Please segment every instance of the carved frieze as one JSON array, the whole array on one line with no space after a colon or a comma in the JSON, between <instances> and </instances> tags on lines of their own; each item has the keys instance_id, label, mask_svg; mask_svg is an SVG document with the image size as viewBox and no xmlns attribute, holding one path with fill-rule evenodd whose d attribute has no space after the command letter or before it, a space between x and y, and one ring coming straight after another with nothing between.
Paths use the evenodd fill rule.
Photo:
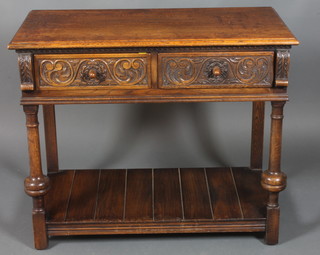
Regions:
<instances>
[{"instance_id":1,"label":"carved frieze","mask_svg":"<svg viewBox=\"0 0 320 255\"><path fill-rule=\"evenodd\" d=\"M165 87L199 87L222 86L272 86L273 78L273 53L259 55L255 54L243 56L240 52L238 56L236 53L232 55L212 55L208 54L204 56L191 56L187 55L165 56L161 57L160 66L161 64L161 71L160 75L162 82L160 86Z\"/></svg>"},{"instance_id":2,"label":"carved frieze","mask_svg":"<svg viewBox=\"0 0 320 255\"><path fill-rule=\"evenodd\" d=\"M288 77L290 62L290 51L288 50L277 50L276 69L276 76L275 74L276 79L275 82L276 86L288 86Z\"/></svg>"},{"instance_id":3,"label":"carved frieze","mask_svg":"<svg viewBox=\"0 0 320 255\"><path fill-rule=\"evenodd\" d=\"M18 56L18 60L19 70L20 74L21 86L20 85L22 91L27 91L34 90L34 86L33 69L33 55L29 53L20 53Z\"/></svg>"},{"instance_id":4,"label":"carved frieze","mask_svg":"<svg viewBox=\"0 0 320 255\"><path fill-rule=\"evenodd\" d=\"M85 58L81 57L73 58L72 57L66 58L52 57L54 58L36 57L40 72L39 75L39 84L40 88L76 87L109 86L142 86L144 87L149 85L149 68L148 57L111 57Z\"/></svg>"},{"instance_id":5,"label":"carved frieze","mask_svg":"<svg viewBox=\"0 0 320 255\"><path fill-rule=\"evenodd\" d=\"M23 53L46 54L95 54L118 53L124 53L147 52L154 52L158 53L171 52L177 53L175 52L232 52L240 51L265 50L277 50L278 48L285 49L289 49L292 47L289 45L280 45L282 46L274 45L254 46L207 46L183 47L146 47L110 48L82 48L76 49L78 48L69 49L71 48L61 49L21 49L16 52Z\"/></svg>"}]
</instances>

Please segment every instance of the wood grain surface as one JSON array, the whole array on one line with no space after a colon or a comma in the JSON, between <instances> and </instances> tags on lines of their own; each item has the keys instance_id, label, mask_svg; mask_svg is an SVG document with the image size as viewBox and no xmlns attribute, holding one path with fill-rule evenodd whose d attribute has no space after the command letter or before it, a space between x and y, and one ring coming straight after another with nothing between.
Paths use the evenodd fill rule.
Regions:
<instances>
[{"instance_id":1,"label":"wood grain surface","mask_svg":"<svg viewBox=\"0 0 320 255\"><path fill-rule=\"evenodd\" d=\"M230 169L226 168L207 168L206 171L211 202L213 210L214 218L215 220L236 219L243 219L243 215L239 199L238 199L236 187Z\"/></svg>"},{"instance_id":2,"label":"wood grain surface","mask_svg":"<svg viewBox=\"0 0 320 255\"><path fill-rule=\"evenodd\" d=\"M126 188L125 186L126 182L125 178L126 174L126 170L107 170L105 171L101 171L98 193L97 198L97 205L95 218L96 220L113 221L119 221L123 220L124 214L124 204L125 192Z\"/></svg>"},{"instance_id":3,"label":"wood grain surface","mask_svg":"<svg viewBox=\"0 0 320 255\"><path fill-rule=\"evenodd\" d=\"M126 195L125 208L125 212L124 219L127 221L144 221L153 219L152 190L152 169L145 170L141 169L127 170L127 187L125 197Z\"/></svg>"},{"instance_id":4,"label":"wood grain surface","mask_svg":"<svg viewBox=\"0 0 320 255\"><path fill-rule=\"evenodd\" d=\"M99 171L81 170L83 171L76 171L73 182L72 189L70 193L70 197L66 215L66 221L79 220L92 220L95 214L96 202L97 191L99 180Z\"/></svg>"},{"instance_id":5,"label":"wood grain surface","mask_svg":"<svg viewBox=\"0 0 320 255\"><path fill-rule=\"evenodd\" d=\"M218 221L233 221L258 220L265 219L265 207L267 199L267 192L261 187L260 182L261 171L253 171L247 168L170 168L166 169L77 170L61 171L49 174L52 187L45 199L45 208L47 212L47 221L55 224L66 222L76 222L80 223L89 222L117 223L121 224L126 223L169 222L175 223L179 222Z\"/></svg>"},{"instance_id":6,"label":"wood grain surface","mask_svg":"<svg viewBox=\"0 0 320 255\"><path fill-rule=\"evenodd\" d=\"M178 169L154 169L154 219L158 221L171 221L183 220L184 216L182 205L180 185L180 178L179 174Z\"/></svg>"},{"instance_id":7,"label":"wood grain surface","mask_svg":"<svg viewBox=\"0 0 320 255\"><path fill-rule=\"evenodd\" d=\"M272 7L252 7L250 8L213 8L179 9L147 9L125 10L39 10L31 11L9 45L8 49L80 48L118 47L193 46L249 45L291 45L298 44L298 42Z\"/></svg>"}]
</instances>

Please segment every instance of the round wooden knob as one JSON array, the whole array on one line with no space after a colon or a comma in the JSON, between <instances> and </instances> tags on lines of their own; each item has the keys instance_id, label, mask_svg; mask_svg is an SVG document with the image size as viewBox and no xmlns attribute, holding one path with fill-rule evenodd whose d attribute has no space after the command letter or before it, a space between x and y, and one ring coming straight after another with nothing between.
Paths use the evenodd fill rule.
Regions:
<instances>
[{"instance_id":1,"label":"round wooden knob","mask_svg":"<svg viewBox=\"0 0 320 255\"><path fill-rule=\"evenodd\" d=\"M220 76L221 74L221 68L218 66L214 66L214 68L212 70L212 74L215 76Z\"/></svg>"},{"instance_id":2,"label":"round wooden knob","mask_svg":"<svg viewBox=\"0 0 320 255\"><path fill-rule=\"evenodd\" d=\"M90 78L91 79L95 79L97 76L97 71L94 69L90 69L88 73L88 74Z\"/></svg>"}]
</instances>

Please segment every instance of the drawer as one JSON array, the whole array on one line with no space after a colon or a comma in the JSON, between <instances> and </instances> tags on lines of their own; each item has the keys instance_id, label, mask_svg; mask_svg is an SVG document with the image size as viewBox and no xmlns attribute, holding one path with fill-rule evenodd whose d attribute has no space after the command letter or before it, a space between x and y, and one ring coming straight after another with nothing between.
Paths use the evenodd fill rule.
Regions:
<instances>
[{"instance_id":1,"label":"drawer","mask_svg":"<svg viewBox=\"0 0 320 255\"><path fill-rule=\"evenodd\" d=\"M164 89L169 88L199 88L254 87L272 87L274 78L274 52L206 52L192 53L160 53L158 60L159 69L158 76L159 86Z\"/></svg>"},{"instance_id":2,"label":"drawer","mask_svg":"<svg viewBox=\"0 0 320 255\"><path fill-rule=\"evenodd\" d=\"M35 55L34 57L36 74L35 75L37 89L43 90L58 89L73 89L112 88L122 89L142 88L146 88L150 87L151 81L151 75L150 54L144 53L130 53L126 54L75 54L59 55L55 54L49 55Z\"/></svg>"}]
</instances>

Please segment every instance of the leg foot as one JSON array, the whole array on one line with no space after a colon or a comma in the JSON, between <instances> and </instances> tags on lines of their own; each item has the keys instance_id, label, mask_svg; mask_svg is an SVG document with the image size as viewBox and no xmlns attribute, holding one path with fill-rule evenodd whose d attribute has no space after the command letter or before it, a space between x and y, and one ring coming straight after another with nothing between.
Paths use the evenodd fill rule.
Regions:
<instances>
[{"instance_id":1,"label":"leg foot","mask_svg":"<svg viewBox=\"0 0 320 255\"><path fill-rule=\"evenodd\" d=\"M266 227L265 238L265 243L269 245L273 245L278 244L279 236L279 221L280 211L279 207L273 207L275 208L268 207L267 210L267 221L268 223Z\"/></svg>"},{"instance_id":2,"label":"leg foot","mask_svg":"<svg viewBox=\"0 0 320 255\"><path fill-rule=\"evenodd\" d=\"M41 208L36 208L43 203L42 198L34 198L34 207L32 215L33 220L34 238L34 245L36 249L41 250L46 249L48 246L48 239L45 222L45 211Z\"/></svg>"}]
</instances>

